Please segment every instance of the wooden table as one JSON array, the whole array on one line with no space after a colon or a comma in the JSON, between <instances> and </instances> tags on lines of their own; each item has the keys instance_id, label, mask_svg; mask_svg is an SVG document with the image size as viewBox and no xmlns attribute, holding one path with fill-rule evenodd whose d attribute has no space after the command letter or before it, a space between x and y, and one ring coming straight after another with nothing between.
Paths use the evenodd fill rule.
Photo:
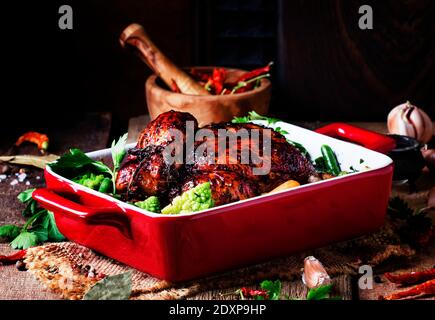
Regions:
<instances>
[{"instance_id":1,"label":"wooden table","mask_svg":"<svg viewBox=\"0 0 435 320\"><path fill-rule=\"evenodd\" d=\"M58 299L58 297L47 290L28 273L19 271L13 266L1 266L0 271L0 299ZM72 131L63 138L58 140L58 147L59 152L63 151L74 145L87 151L106 147L108 143L110 124L110 116L95 116L87 119L82 125L87 130ZM3 181L0 185L0 224L11 223L23 223L20 213L22 208L16 199L16 194L29 187L21 185L13 187ZM346 299L376 299L379 294L388 284L375 284L374 290L355 291L357 279L347 276L341 276L336 281L341 295ZM423 266L431 266L435 264L435 245L421 254L402 270L404 271ZM149 120L147 115L131 119L129 127L129 142L135 141L141 130L145 127ZM306 291L301 281L284 283L284 289L289 295L302 297ZM387 131L384 123L360 123L354 123L362 127L383 133ZM37 170L31 170L29 173L32 186L39 187L43 183L35 178L41 176L42 172ZM300 122L295 124L311 129L315 129L325 124L320 122ZM216 296L216 292L211 291L200 294L192 299L205 299ZM435 182L432 177L424 177L422 182L424 186L434 186ZM4 243L0 245L0 254L11 252L8 245ZM95 122L98 117L98 129L94 128L91 123ZM0 150L6 150L5 146L0 146ZM50 134L58 136L56 131ZM386 269L391 269L391 266L386 266ZM383 268L376 271L383 272Z\"/></svg>"}]
</instances>

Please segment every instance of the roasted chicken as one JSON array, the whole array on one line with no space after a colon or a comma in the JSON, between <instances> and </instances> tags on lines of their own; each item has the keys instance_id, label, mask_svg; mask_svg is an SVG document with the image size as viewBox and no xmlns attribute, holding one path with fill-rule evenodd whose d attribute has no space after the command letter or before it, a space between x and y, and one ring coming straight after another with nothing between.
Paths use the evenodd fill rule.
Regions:
<instances>
[{"instance_id":1,"label":"roasted chicken","mask_svg":"<svg viewBox=\"0 0 435 320\"><path fill-rule=\"evenodd\" d=\"M202 128L207 130L200 131L196 120L191 114L171 111L161 115L149 124L140 135L136 148L131 149L117 177L116 186L119 193L123 194L124 200L131 201L140 200L153 195L158 196L164 202L168 202L179 194L205 182L211 182L213 196L216 206L253 197L271 191L280 184L288 180L296 180L302 184L307 182L309 178L315 174L315 170L311 162L302 155L299 150L287 142L284 136L270 129L250 123L244 124L223 123L210 125ZM183 154L185 159L192 159L183 163L166 161L165 150L171 143ZM231 144L231 139L219 133L226 132L235 134L244 130L249 133L257 132L259 143L253 143L252 137L244 135L237 137ZM255 169L260 169L266 161L270 164L270 169L263 174L258 174ZM268 141L270 145L270 155L263 151ZM242 160L247 150L249 155L248 162ZM187 145L191 138L193 142L191 148ZM226 146L223 152L219 152L221 146ZM255 162L254 159L263 159ZM169 156L174 156L174 151ZM174 136L178 131L178 137Z\"/></svg>"}]
</instances>

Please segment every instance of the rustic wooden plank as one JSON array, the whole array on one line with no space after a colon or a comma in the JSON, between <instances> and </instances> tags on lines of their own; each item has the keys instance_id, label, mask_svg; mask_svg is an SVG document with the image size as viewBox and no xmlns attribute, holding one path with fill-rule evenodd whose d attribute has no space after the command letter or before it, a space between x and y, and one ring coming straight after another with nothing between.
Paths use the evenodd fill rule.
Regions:
<instances>
[{"instance_id":1,"label":"rustic wooden plank","mask_svg":"<svg viewBox=\"0 0 435 320\"><path fill-rule=\"evenodd\" d=\"M295 281L282 281L282 299L296 299L301 300L305 299L308 291L307 287L303 284L301 280ZM222 290L213 290L201 293L187 299L190 300L230 300L239 299L238 295L234 295L234 292L239 289L235 287ZM352 300L352 281L351 277L347 275L342 275L344 276L339 276L333 279L334 286L335 290L334 294L341 297L345 300ZM247 286L248 288L253 289L257 289L260 287L251 286Z\"/></svg>"}]
</instances>

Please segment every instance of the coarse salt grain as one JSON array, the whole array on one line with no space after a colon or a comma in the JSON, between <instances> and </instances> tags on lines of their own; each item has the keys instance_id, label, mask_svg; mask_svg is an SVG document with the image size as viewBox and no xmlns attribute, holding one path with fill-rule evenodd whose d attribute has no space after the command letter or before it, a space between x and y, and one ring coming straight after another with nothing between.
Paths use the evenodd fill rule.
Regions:
<instances>
[{"instance_id":1,"label":"coarse salt grain","mask_svg":"<svg viewBox=\"0 0 435 320\"><path fill-rule=\"evenodd\" d=\"M3 180L7 179L7 175L3 174L1 175L0 176L0 180Z\"/></svg>"},{"instance_id":2,"label":"coarse salt grain","mask_svg":"<svg viewBox=\"0 0 435 320\"><path fill-rule=\"evenodd\" d=\"M36 176L36 180L40 180L42 178L40 176Z\"/></svg>"},{"instance_id":3,"label":"coarse salt grain","mask_svg":"<svg viewBox=\"0 0 435 320\"><path fill-rule=\"evenodd\" d=\"M26 181L25 185L28 186L30 185L30 181Z\"/></svg>"},{"instance_id":4,"label":"coarse salt grain","mask_svg":"<svg viewBox=\"0 0 435 320\"><path fill-rule=\"evenodd\" d=\"M22 173L18 175L18 180L20 183L24 181L26 179L27 175L28 174Z\"/></svg>"},{"instance_id":5,"label":"coarse salt grain","mask_svg":"<svg viewBox=\"0 0 435 320\"><path fill-rule=\"evenodd\" d=\"M11 181L10 184L12 186L14 186L18 184L19 183L17 179L15 179Z\"/></svg>"}]
</instances>

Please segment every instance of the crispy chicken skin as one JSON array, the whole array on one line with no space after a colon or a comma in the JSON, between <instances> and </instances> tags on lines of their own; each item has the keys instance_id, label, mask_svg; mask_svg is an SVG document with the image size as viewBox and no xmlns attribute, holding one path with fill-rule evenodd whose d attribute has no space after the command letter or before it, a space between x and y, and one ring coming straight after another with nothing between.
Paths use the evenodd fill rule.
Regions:
<instances>
[{"instance_id":1,"label":"crispy chicken skin","mask_svg":"<svg viewBox=\"0 0 435 320\"><path fill-rule=\"evenodd\" d=\"M175 129L185 134L186 132L186 125L190 120L193 124L194 131L198 128L198 123L196 119L191 114L187 113L177 112L173 111L169 111L158 116L154 121L150 122L146 128L142 131L138 139L137 148L142 149L146 147L151 145L160 146L166 146L174 140L173 136L171 133L171 129ZM185 135L183 140L185 142Z\"/></svg>"},{"instance_id":2,"label":"crispy chicken skin","mask_svg":"<svg viewBox=\"0 0 435 320\"><path fill-rule=\"evenodd\" d=\"M175 140L170 129L177 129L182 133L183 146L186 140L186 122L191 120L196 133L198 129L196 118L187 113L170 111L161 115L149 124L139 137L136 148L130 150L126 160L121 168L117 177L116 187L126 200L139 200L154 195L159 196L163 203L168 203L171 199L185 191L205 182L211 182L213 197L217 206L253 197L272 190L280 184L288 180L296 180L301 183L306 183L315 172L313 165L294 147L287 142L284 136L274 131L255 124L240 124L226 123L214 124L204 127L214 134L215 139L209 139L205 137L195 142L195 151L199 147L214 151L214 163L209 162L206 153L196 158L193 164L167 164L164 160L163 149ZM250 136L239 139L232 145L227 144L226 152L222 158L218 159L219 155L218 151L219 139L226 139L220 142L224 144L227 138L217 134L221 128L235 133L245 129L250 133L255 129L259 134L259 145L252 143ZM246 163L242 163L242 150L248 150L251 157L256 155L264 161L270 161L270 171L262 175L254 174L254 169L260 167L262 163L255 163L250 160ZM259 150L263 149L263 135L270 135L271 140L271 152L269 160Z\"/></svg>"}]
</instances>

